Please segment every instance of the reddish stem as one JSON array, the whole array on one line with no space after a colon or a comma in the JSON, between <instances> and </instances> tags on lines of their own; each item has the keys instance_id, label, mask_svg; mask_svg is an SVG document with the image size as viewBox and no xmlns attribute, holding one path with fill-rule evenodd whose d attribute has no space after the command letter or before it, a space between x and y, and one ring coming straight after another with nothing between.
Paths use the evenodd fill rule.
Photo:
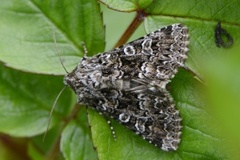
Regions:
<instances>
[{"instance_id":1,"label":"reddish stem","mask_svg":"<svg viewBox=\"0 0 240 160\"><path fill-rule=\"evenodd\" d=\"M124 33L122 36L115 45L114 48L118 47L126 43L129 38L131 37L134 32L143 21L144 19L147 15L144 11L140 10L138 11L137 12L137 13L135 17Z\"/></svg>"},{"instance_id":2,"label":"reddish stem","mask_svg":"<svg viewBox=\"0 0 240 160\"><path fill-rule=\"evenodd\" d=\"M0 141L2 144L3 145L13 153L16 154L14 155L20 159L18 160L28 160L32 159L28 156L27 148L28 150L28 143L27 139L21 139L21 142L20 139L11 137L7 135L3 134L0 134Z\"/></svg>"}]
</instances>

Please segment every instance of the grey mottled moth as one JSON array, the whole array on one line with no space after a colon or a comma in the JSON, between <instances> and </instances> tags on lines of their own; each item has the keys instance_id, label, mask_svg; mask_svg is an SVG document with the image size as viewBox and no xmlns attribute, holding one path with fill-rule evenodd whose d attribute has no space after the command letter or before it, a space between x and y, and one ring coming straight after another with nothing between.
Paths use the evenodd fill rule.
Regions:
<instances>
[{"instance_id":1,"label":"grey mottled moth","mask_svg":"<svg viewBox=\"0 0 240 160\"><path fill-rule=\"evenodd\" d=\"M67 74L64 78L64 84L70 87L76 93L77 97L78 103L88 105L100 113L106 116L114 119L131 130L138 134L151 143L165 151L177 150L181 139L181 116L176 108L172 97L166 87L166 86L175 75L180 67L185 67L184 63L187 57L189 38L187 27L181 24L173 24L146 35L145 36L107 52L100 53L92 57L84 56L76 67L72 72Z\"/></svg>"}]
</instances>

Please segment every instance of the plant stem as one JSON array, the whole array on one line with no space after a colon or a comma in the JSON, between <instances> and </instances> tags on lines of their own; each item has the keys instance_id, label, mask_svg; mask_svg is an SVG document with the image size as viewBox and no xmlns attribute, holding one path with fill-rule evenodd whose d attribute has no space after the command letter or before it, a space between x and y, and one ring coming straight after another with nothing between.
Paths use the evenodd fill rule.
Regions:
<instances>
[{"instance_id":1,"label":"plant stem","mask_svg":"<svg viewBox=\"0 0 240 160\"><path fill-rule=\"evenodd\" d=\"M137 11L137 13L133 20L126 30L122 36L115 45L114 48L118 47L126 43L127 41L131 36L140 24L142 23L144 19L147 15L145 12L140 10L141 11Z\"/></svg>"}]
</instances>

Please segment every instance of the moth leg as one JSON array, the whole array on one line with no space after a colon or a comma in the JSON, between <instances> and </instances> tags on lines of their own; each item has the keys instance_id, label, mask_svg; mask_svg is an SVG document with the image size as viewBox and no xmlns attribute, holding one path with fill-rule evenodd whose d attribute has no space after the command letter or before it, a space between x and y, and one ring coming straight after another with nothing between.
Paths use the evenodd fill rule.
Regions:
<instances>
[{"instance_id":1,"label":"moth leg","mask_svg":"<svg viewBox=\"0 0 240 160\"><path fill-rule=\"evenodd\" d=\"M106 117L104 118L106 119L111 131L112 135L114 139L115 142L116 140L116 133L113 126L112 125L111 120L110 122L110 118Z\"/></svg>"},{"instance_id":2,"label":"moth leg","mask_svg":"<svg viewBox=\"0 0 240 160\"><path fill-rule=\"evenodd\" d=\"M82 57L87 57L87 55L88 51L85 43L83 42L81 42L82 48L83 46L84 56Z\"/></svg>"}]
</instances>

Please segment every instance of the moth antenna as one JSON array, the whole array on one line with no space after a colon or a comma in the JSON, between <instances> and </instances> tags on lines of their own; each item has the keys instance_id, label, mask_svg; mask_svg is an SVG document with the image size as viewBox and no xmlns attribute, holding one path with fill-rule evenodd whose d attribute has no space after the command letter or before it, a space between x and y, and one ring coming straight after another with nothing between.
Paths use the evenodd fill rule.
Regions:
<instances>
[{"instance_id":1,"label":"moth antenna","mask_svg":"<svg viewBox=\"0 0 240 160\"><path fill-rule=\"evenodd\" d=\"M53 34L54 41L56 52L57 50L57 54L59 58L60 62L66 73L68 73L68 72L63 63L63 60L61 59L59 50L57 44L56 38L56 34L54 29L53 26L51 26Z\"/></svg>"},{"instance_id":2,"label":"moth antenna","mask_svg":"<svg viewBox=\"0 0 240 160\"><path fill-rule=\"evenodd\" d=\"M57 102L59 98L62 93L66 88L68 86L64 86L59 93L56 98L53 105L49 114L48 122L46 130L44 134L43 140L44 142L47 133L49 129L50 124L52 115L53 112Z\"/></svg>"},{"instance_id":3,"label":"moth antenna","mask_svg":"<svg viewBox=\"0 0 240 160\"><path fill-rule=\"evenodd\" d=\"M82 48L83 46L84 53L84 57L86 57L88 52L87 49L87 48L84 42L81 42Z\"/></svg>"}]
</instances>

